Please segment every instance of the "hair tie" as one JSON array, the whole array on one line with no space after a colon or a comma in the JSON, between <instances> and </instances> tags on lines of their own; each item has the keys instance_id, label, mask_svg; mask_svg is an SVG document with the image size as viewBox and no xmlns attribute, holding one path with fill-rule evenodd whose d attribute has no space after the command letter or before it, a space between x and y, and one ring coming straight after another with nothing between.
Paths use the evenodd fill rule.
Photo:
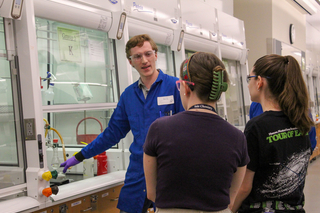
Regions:
<instances>
[{"instance_id":1,"label":"hair tie","mask_svg":"<svg viewBox=\"0 0 320 213\"><path fill-rule=\"evenodd\" d=\"M285 58L284 62L285 60L285 64L289 64L289 60L287 56L283 57Z\"/></svg>"}]
</instances>

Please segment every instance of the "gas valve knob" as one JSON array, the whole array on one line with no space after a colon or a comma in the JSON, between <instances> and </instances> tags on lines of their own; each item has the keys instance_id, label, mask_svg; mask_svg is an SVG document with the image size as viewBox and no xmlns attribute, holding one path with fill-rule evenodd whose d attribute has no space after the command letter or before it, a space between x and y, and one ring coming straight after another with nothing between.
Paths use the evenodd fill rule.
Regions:
<instances>
[{"instance_id":1,"label":"gas valve knob","mask_svg":"<svg viewBox=\"0 0 320 213\"><path fill-rule=\"evenodd\" d=\"M42 194L47 197L51 196L53 193L54 195L58 194L59 190L58 186L51 186L53 187L49 187L42 190Z\"/></svg>"},{"instance_id":2,"label":"gas valve knob","mask_svg":"<svg viewBox=\"0 0 320 213\"><path fill-rule=\"evenodd\" d=\"M42 174L42 178L47 181L49 181L52 177L52 175L50 171L46 171L48 172L45 172Z\"/></svg>"}]
</instances>

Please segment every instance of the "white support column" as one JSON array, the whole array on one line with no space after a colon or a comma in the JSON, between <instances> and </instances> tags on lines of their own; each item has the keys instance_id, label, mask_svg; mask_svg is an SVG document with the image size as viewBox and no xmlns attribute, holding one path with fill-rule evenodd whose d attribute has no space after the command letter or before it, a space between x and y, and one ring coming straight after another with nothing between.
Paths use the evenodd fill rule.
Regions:
<instances>
[{"instance_id":1,"label":"white support column","mask_svg":"<svg viewBox=\"0 0 320 213\"><path fill-rule=\"evenodd\" d=\"M132 68L130 64L126 58L126 51L125 53L126 44L129 39L129 38L128 22L126 18L126 22L123 31L123 35L121 39L115 41L116 45L116 54L117 60L116 62L118 67L119 87L119 91L120 95L122 94L127 87L133 83L132 72ZM133 140L133 136L131 132L132 131L130 131L125 138L122 139L119 144L119 148L122 149L122 154L123 170L126 170L129 162L129 147Z\"/></svg>"},{"instance_id":2,"label":"white support column","mask_svg":"<svg viewBox=\"0 0 320 213\"><path fill-rule=\"evenodd\" d=\"M20 68L19 73L21 85L23 115L24 119L34 119L34 131L35 139L30 139L26 140L27 166L26 174L27 178L27 184L28 196L29 196L43 203L47 198L38 193L40 189L48 187L49 183L46 181L39 179L38 174L47 169L44 135L44 125L43 121L41 97L40 86L40 79L38 63L38 55L36 37L35 20L34 13L33 0L29 0L27 3L23 4L23 11L21 20L15 21L15 28L17 48L17 53L19 60L19 66ZM43 164L45 168L41 169L40 166L39 153L37 136L38 134L42 135Z\"/></svg>"},{"instance_id":3,"label":"white support column","mask_svg":"<svg viewBox=\"0 0 320 213\"><path fill-rule=\"evenodd\" d=\"M240 65L241 69L242 80L243 88L243 94L245 109L246 123L250 119L249 116L249 111L251 103L250 95L249 92L248 85L246 81L247 74L248 76L250 72L250 71L248 67L248 60L246 60L246 63Z\"/></svg>"},{"instance_id":4,"label":"white support column","mask_svg":"<svg viewBox=\"0 0 320 213\"><path fill-rule=\"evenodd\" d=\"M312 114L314 114L315 110L315 102L314 89L315 85L313 83L313 70L310 70L310 71L307 76L307 80L306 84L308 85L310 100L310 104L309 106ZM311 104L312 103L314 104Z\"/></svg>"},{"instance_id":5,"label":"white support column","mask_svg":"<svg viewBox=\"0 0 320 213\"><path fill-rule=\"evenodd\" d=\"M183 41L182 43L181 50L179 51L173 51L174 53L175 62L176 76L177 77L179 78L180 76L180 67L182 62L186 59L185 52L185 46Z\"/></svg>"}]
</instances>

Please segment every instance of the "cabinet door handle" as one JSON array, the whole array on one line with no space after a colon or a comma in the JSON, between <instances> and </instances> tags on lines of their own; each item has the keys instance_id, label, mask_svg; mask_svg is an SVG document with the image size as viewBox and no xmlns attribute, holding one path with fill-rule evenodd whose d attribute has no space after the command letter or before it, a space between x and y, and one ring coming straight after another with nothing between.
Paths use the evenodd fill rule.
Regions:
<instances>
[{"instance_id":1,"label":"cabinet door handle","mask_svg":"<svg viewBox=\"0 0 320 213\"><path fill-rule=\"evenodd\" d=\"M116 199L110 199L110 201L118 201L119 198L114 198Z\"/></svg>"},{"instance_id":2,"label":"cabinet door handle","mask_svg":"<svg viewBox=\"0 0 320 213\"><path fill-rule=\"evenodd\" d=\"M92 207L87 208L89 209L82 210L79 212L86 212L92 209Z\"/></svg>"}]
</instances>

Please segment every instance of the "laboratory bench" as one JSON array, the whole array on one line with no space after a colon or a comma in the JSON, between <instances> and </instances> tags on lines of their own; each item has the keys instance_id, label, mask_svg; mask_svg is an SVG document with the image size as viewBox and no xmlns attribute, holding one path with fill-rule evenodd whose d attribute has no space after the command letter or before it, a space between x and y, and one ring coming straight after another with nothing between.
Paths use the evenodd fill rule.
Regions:
<instances>
[{"instance_id":1,"label":"laboratory bench","mask_svg":"<svg viewBox=\"0 0 320 213\"><path fill-rule=\"evenodd\" d=\"M16 213L20 212L29 213L69 213L92 212L100 213L104 212L113 213L113 212L118 213L117 204L120 191L124 183L125 175L126 171L117 171L91 178L80 180L59 186L59 190L58 194L50 196L45 204L41 204L36 200L30 197L25 196L0 202L0 209L5 209L5 213Z\"/></svg>"}]
</instances>

